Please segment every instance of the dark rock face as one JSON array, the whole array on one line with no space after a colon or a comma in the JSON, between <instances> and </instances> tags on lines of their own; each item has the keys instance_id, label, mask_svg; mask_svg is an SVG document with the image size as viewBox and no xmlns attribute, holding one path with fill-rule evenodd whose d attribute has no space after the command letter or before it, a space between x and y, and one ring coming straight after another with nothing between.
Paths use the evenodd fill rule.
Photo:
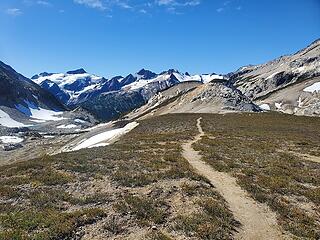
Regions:
<instances>
[{"instance_id":1,"label":"dark rock face","mask_svg":"<svg viewBox=\"0 0 320 240\"><path fill-rule=\"evenodd\" d=\"M111 92L100 95L83 103L82 106L85 110L86 109L94 115L101 120L107 121L115 119L135 109L136 108L141 106L146 103L145 99L140 92L136 91L128 92L123 92L120 91L116 92Z\"/></svg>"},{"instance_id":2,"label":"dark rock face","mask_svg":"<svg viewBox=\"0 0 320 240\"><path fill-rule=\"evenodd\" d=\"M128 75L128 76L124 78L121 82L121 86L124 86L132 83L136 81L138 79L131 74Z\"/></svg>"},{"instance_id":3,"label":"dark rock face","mask_svg":"<svg viewBox=\"0 0 320 240\"><path fill-rule=\"evenodd\" d=\"M43 138L43 136L39 133L36 131L27 131L23 133L23 136L31 138L30 139L30 140L39 139L39 138Z\"/></svg>"},{"instance_id":4,"label":"dark rock face","mask_svg":"<svg viewBox=\"0 0 320 240\"><path fill-rule=\"evenodd\" d=\"M106 80L98 94L94 93L86 96L86 100L80 103L82 107L94 114L98 119L106 121L117 118L143 105L152 97L160 91L164 90L179 83L179 81L173 73L162 80L150 82L144 87L134 90L122 89L123 86L126 86L138 80L151 79L160 76L148 70L142 69L137 73L137 77L131 74L124 78L119 76L107 81Z\"/></svg>"},{"instance_id":5,"label":"dark rock face","mask_svg":"<svg viewBox=\"0 0 320 240\"><path fill-rule=\"evenodd\" d=\"M70 98L70 96L60 89L58 85L55 83L49 80L45 80L45 81L40 84L40 85L42 88L47 90L55 96L56 96L57 99L61 101L60 102L64 103L68 101Z\"/></svg>"},{"instance_id":6,"label":"dark rock face","mask_svg":"<svg viewBox=\"0 0 320 240\"><path fill-rule=\"evenodd\" d=\"M74 70L71 71L68 71L67 74L83 74L88 73L82 68Z\"/></svg>"},{"instance_id":7,"label":"dark rock face","mask_svg":"<svg viewBox=\"0 0 320 240\"><path fill-rule=\"evenodd\" d=\"M50 73L45 72L35 75L32 77L30 78L34 80L39 78L40 77L47 77L53 75L53 73Z\"/></svg>"},{"instance_id":8,"label":"dark rock face","mask_svg":"<svg viewBox=\"0 0 320 240\"><path fill-rule=\"evenodd\" d=\"M143 77L140 78L143 79L151 79L156 77L157 75L157 74L148 70L142 69L137 73L137 74Z\"/></svg>"},{"instance_id":9,"label":"dark rock face","mask_svg":"<svg viewBox=\"0 0 320 240\"><path fill-rule=\"evenodd\" d=\"M115 80L119 81L124 78L121 76L116 76L112 78L111 77L110 81L115 81Z\"/></svg>"},{"instance_id":10,"label":"dark rock face","mask_svg":"<svg viewBox=\"0 0 320 240\"><path fill-rule=\"evenodd\" d=\"M64 110L64 106L50 93L39 86L29 79L16 72L14 69L0 61L0 104L9 107L13 107L18 104L25 105L25 101L31 102L37 106L42 107L47 109Z\"/></svg>"},{"instance_id":11,"label":"dark rock face","mask_svg":"<svg viewBox=\"0 0 320 240\"><path fill-rule=\"evenodd\" d=\"M191 102L198 102L201 107L207 105L210 106L211 104L213 109L216 106L220 106L224 110L238 111L253 112L257 112L261 111L259 107L252 102L249 98L244 95L237 89L222 82L210 82L203 87L195 90L189 94L194 96Z\"/></svg>"},{"instance_id":12,"label":"dark rock face","mask_svg":"<svg viewBox=\"0 0 320 240\"><path fill-rule=\"evenodd\" d=\"M91 78L89 77L84 77L86 78L82 78L75 81L69 84L65 84L64 87L64 89L71 91L79 91L83 90L86 86L89 86L91 82Z\"/></svg>"},{"instance_id":13,"label":"dark rock face","mask_svg":"<svg viewBox=\"0 0 320 240\"><path fill-rule=\"evenodd\" d=\"M274 75L275 86L277 87L285 84L290 83L291 80L295 77L297 76L294 74L287 74L284 72L280 72Z\"/></svg>"},{"instance_id":14,"label":"dark rock face","mask_svg":"<svg viewBox=\"0 0 320 240\"><path fill-rule=\"evenodd\" d=\"M120 77L115 77L111 79L104 84L101 90L101 92L116 91L121 89L121 84L119 83L119 79L123 78L122 77L118 78Z\"/></svg>"},{"instance_id":15,"label":"dark rock face","mask_svg":"<svg viewBox=\"0 0 320 240\"><path fill-rule=\"evenodd\" d=\"M165 74L169 74L178 73L180 72L174 69L170 69L166 71L164 71L159 75Z\"/></svg>"},{"instance_id":16,"label":"dark rock face","mask_svg":"<svg viewBox=\"0 0 320 240\"><path fill-rule=\"evenodd\" d=\"M4 151L11 151L24 147L19 143L15 143L17 144L11 144L3 145L3 147L2 147Z\"/></svg>"},{"instance_id":17,"label":"dark rock face","mask_svg":"<svg viewBox=\"0 0 320 240\"><path fill-rule=\"evenodd\" d=\"M240 91L231 86L228 86L226 82L217 82L213 81L213 82L203 84L199 82L185 82L177 84L172 87L160 92L150 99L147 104L126 116L129 118L135 118L148 115L153 116L172 113L216 113L239 112L258 112L262 110L247 97L243 95Z\"/></svg>"}]
</instances>

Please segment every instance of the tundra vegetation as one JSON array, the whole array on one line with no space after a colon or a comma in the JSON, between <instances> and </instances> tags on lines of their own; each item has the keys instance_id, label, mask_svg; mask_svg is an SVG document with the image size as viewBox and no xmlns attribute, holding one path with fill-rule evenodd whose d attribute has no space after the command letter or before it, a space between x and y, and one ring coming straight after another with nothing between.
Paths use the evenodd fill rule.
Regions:
<instances>
[{"instance_id":1,"label":"tundra vegetation","mask_svg":"<svg viewBox=\"0 0 320 240\"><path fill-rule=\"evenodd\" d=\"M227 172L236 177L240 185L249 192L254 199L267 204L277 213L279 224L288 232L297 238L317 239L320 235L319 217L320 189L320 163L305 159L301 153L320 157L320 123L318 118L300 117L271 113L247 114L170 114L140 121L140 125L112 145L50 156L46 155L35 159L23 159L19 162L0 167L0 239L91 239L97 237L108 239L233 239L234 234L241 225L233 216L224 199L206 179L195 172L181 154L181 143L192 139L198 132L196 125L197 118L202 117L202 126L206 135L193 146L201 152L204 160L217 170Z\"/></svg>"},{"instance_id":2,"label":"tundra vegetation","mask_svg":"<svg viewBox=\"0 0 320 240\"><path fill-rule=\"evenodd\" d=\"M273 113L254 114L244 113L241 114L211 115L207 114L203 115L202 127L206 134L201 140L195 144L195 148L201 152L204 161L210 164L216 170L229 173L236 177L239 184L250 193L253 198L262 203L266 203L271 209L277 213L279 223L284 229L298 238L307 239L320 239L320 224L319 220L320 212L320 136L320 123L319 118L305 117L299 117L285 114Z\"/></svg>"},{"instance_id":3,"label":"tundra vegetation","mask_svg":"<svg viewBox=\"0 0 320 240\"><path fill-rule=\"evenodd\" d=\"M195 115L168 115L142 121L139 126L113 145L99 148L85 149L79 151L38 158L1 167L0 191L1 195L0 210L0 239L91 239L95 237L114 239L210 239L214 238L231 239L234 231L239 224L233 217L227 206L225 201L204 178L193 172L187 161L181 155L181 143L192 138L196 134Z\"/></svg>"}]
</instances>

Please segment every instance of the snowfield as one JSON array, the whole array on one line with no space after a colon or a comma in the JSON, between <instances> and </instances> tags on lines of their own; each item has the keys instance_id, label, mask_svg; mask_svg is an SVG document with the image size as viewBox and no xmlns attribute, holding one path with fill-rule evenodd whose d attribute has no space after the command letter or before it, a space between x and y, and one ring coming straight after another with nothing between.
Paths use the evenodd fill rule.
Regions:
<instances>
[{"instance_id":1,"label":"snowfield","mask_svg":"<svg viewBox=\"0 0 320 240\"><path fill-rule=\"evenodd\" d=\"M311 92L311 93L315 92L319 92L320 90L320 82L317 82L308 87L303 90L303 91L307 92Z\"/></svg>"},{"instance_id":2,"label":"snowfield","mask_svg":"<svg viewBox=\"0 0 320 240\"><path fill-rule=\"evenodd\" d=\"M76 128L79 126L74 124L64 125L65 124L57 126L57 129L69 129Z\"/></svg>"},{"instance_id":3,"label":"snowfield","mask_svg":"<svg viewBox=\"0 0 320 240\"><path fill-rule=\"evenodd\" d=\"M109 145L111 140L113 140L127 133L139 125L139 123L135 122L134 122L127 124L125 127L111 130L98 134L83 141L77 146L72 149L72 151L76 151L81 149L88 148L99 147Z\"/></svg>"},{"instance_id":4,"label":"snowfield","mask_svg":"<svg viewBox=\"0 0 320 240\"><path fill-rule=\"evenodd\" d=\"M9 116L8 114L1 110L0 111L0 125L4 126L5 127L13 128L18 127L26 127L28 126L24 124L16 121Z\"/></svg>"},{"instance_id":5,"label":"snowfield","mask_svg":"<svg viewBox=\"0 0 320 240\"><path fill-rule=\"evenodd\" d=\"M57 115L60 115L64 113L60 112L57 112L50 110L40 108L38 109L32 109L31 107L31 117L35 119L49 121L59 121L65 119L62 117L57 117Z\"/></svg>"},{"instance_id":6,"label":"snowfield","mask_svg":"<svg viewBox=\"0 0 320 240\"><path fill-rule=\"evenodd\" d=\"M89 78L94 82L98 82L103 78L98 76L86 73L76 74L71 74L58 73L48 76L40 77L34 80L32 80L38 84L41 84L43 81L48 80L53 81L51 82L55 83L60 86L63 86L72 84L77 81L84 81Z\"/></svg>"},{"instance_id":7,"label":"snowfield","mask_svg":"<svg viewBox=\"0 0 320 240\"><path fill-rule=\"evenodd\" d=\"M35 104L28 101L24 101L27 106L27 107L23 105L19 104L15 106L17 110L29 117L34 119L32 121L36 122L45 121L59 121L64 119L63 117L59 117L57 116L63 114L63 112L55 111L41 108L35 105Z\"/></svg>"},{"instance_id":8,"label":"snowfield","mask_svg":"<svg viewBox=\"0 0 320 240\"><path fill-rule=\"evenodd\" d=\"M25 139L17 137L13 136L0 136L0 142L4 143L5 144L11 144L24 142L22 141Z\"/></svg>"}]
</instances>

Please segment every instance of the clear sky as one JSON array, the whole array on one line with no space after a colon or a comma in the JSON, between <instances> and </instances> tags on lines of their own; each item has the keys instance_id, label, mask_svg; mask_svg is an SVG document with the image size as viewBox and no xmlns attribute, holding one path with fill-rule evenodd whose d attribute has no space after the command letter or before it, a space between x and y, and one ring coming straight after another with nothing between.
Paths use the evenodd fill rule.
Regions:
<instances>
[{"instance_id":1,"label":"clear sky","mask_svg":"<svg viewBox=\"0 0 320 240\"><path fill-rule=\"evenodd\" d=\"M248 64L258 64L285 54L293 53L320 37L320 0L0 0L0 59L28 77L40 72L62 72L82 67L89 72L108 77L116 75L124 75L145 68L158 72L171 68L192 73L226 73Z\"/></svg>"}]
</instances>

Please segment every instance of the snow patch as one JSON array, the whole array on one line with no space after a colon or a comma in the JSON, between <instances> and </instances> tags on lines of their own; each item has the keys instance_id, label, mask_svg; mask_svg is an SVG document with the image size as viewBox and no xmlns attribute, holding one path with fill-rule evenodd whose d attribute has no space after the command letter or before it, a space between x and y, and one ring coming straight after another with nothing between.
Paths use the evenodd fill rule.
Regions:
<instances>
[{"instance_id":1,"label":"snow patch","mask_svg":"<svg viewBox=\"0 0 320 240\"><path fill-rule=\"evenodd\" d=\"M22 141L25 139L17 137L13 136L0 136L0 141L5 144L11 144L24 142Z\"/></svg>"},{"instance_id":2,"label":"snow patch","mask_svg":"<svg viewBox=\"0 0 320 240\"><path fill-rule=\"evenodd\" d=\"M59 129L68 129L77 128L78 126L74 124L64 125L65 124L56 127Z\"/></svg>"},{"instance_id":3,"label":"snow patch","mask_svg":"<svg viewBox=\"0 0 320 240\"><path fill-rule=\"evenodd\" d=\"M102 147L107 146L111 144L109 143L101 143L94 145L89 148Z\"/></svg>"},{"instance_id":4,"label":"snow patch","mask_svg":"<svg viewBox=\"0 0 320 240\"><path fill-rule=\"evenodd\" d=\"M284 103L279 103L275 102L275 106L277 109L281 109L282 108L282 104Z\"/></svg>"},{"instance_id":5,"label":"snow patch","mask_svg":"<svg viewBox=\"0 0 320 240\"><path fill-rule=\"evenodd\" d=\"M55 138L55 136L51 135L44 135L43 137L46 139Z\"/></svg>"},{"instance_id":6,"label":"snow patch","mask_svg":"<svg viewBox=\"0 0 320 240\"><path fill-rule=\"evenodd\" d=\"M249 68L248 66L244 66L242 67L237 71L240 71L238 72L243 71Z\"/></svg>"},{"instance_id":7,"label":"snow patch","mask_svg":"<svg viewBox=\"0 0 320 240\"><path fill-rule=\"evenodd\" d=\"M142 88L147 85L153 82L161 82L166 81L170 78L170 74L164 74L166 75L161 75L154 78L153 79L145 80L144 79L138 80L130 84L123 86L122 89L133 90L139 89Z\"/></svg>"},{"instance_id":8,"label":"snow patch","mask_svg":"<svg viewBox=\"0 0 320 240\"><path fill-rule=\"evenodd\" d=\"M79 119L75 119L74 122L79 123L83 123L81 124L86 123L86 121Z\"/></svg>"},{"instance_id":9,"label":"snow patch","mask_svg":"<svg viewBox=\"0 0 320 240\"><path fill-rule=\"evenodd\" d=\"M43 120L31 119L30 121L37 123L44 123L47 121Z\"/></svg>"},{"instance_id":10,"label":"snow patch","mask_svg":"<svg viewBox=\"0 0 320 240\"><path fill-rule=\"evenodd\" d=\"M99 146L104 146L108 145L110 141L125 134L133 129L139 125L139 123L135 122L134 122L127 124L125 127L117 129L110 130L96 135L88 139L86 139L77 146L76 147L71 150L75 151L86 148L91 148Z\"/></svg>"},{"instance_id":11,"label":"snow patch","mask_svg":"<svg viewBox=\"0 0 320 240\"><path fill-rule=\"evenodd\" d=\"M201 75L201 77L203 81L203 83L207 83L213 80L218 79L224 79L224 77L220 75L212 74L213 75L206 74L205 75Z\"/></svg>"},{"instance_id":12,"label":"snow patch","mask_svg":"<svg viewBox=\"0 0 320 240\"><path fill-rule=\"evenodd\" d=\"M276 72L272 74L265 79L267 80L273 78L275 75L279 73L280 72Z\"/></svg>"},{"instance_id":13,"label":"snow patch","mask_svg":"<svg viewBox=\"0 0 320 240\"><path fill-rule=\"evenodd\" d=\"M59 121L65 119L62 117L57 117L57 115L60 115L64 113L62 112L52 110L44 109L39 107L33 103L25 100L26 101L24 101L27 106L27 107L21 104L15 105L16 109L24 114L29 117L34 118L30 121L39 122L38 120L47 121Z\"/></svg>"},{"instance_id":14,"label":"snow patch","mask_svg":"<svg viewBox=\"0 0 320 240\"><path fill-rule=\"evenodd\" d=\"M320 91L320 82L317 82L311 85L312 86L307 87L304 89L302 90L306 92L311 92L311 93Z\"/></svg>"},{"instance_id":15,"label":"snow patch","mask_svg":"<svg viewBox=\"0 0 320 240\"><path fill-rule=\"evenodd\" d=\"M208 74L196 75L188 76L184 74L176 73L174 73L174 75L180 82L193 81L197 81L205 83L207 83L215 79L224 79L224 77L220 75L212 74Z\"/></svg>"},{"instance_id":16,"label":"snow patch","mask_svg":"<svg viewBox=\"0 0 320 240\"><path fill-rule=\"evenodd\" d=\"M0 125L11 128L20 127L25 127L29 126L22 123L16 121L11 118L8 114L1 110L0 111Z\"/></svg>"},{"instance_id":17,"label":"snow patch","mask_svg":"<svg viewBox=\"0 0 320 240\"><path fill-rule=\"evenodd\" d=\"M271 110L269 104L262 104L258 106L260 107L260 108L264 110L269 111Z\"/></svg>"},{"instance_id":18,"label":"snow patch","mask_svg":"<svg viewBox=\"0 0 320 240\"><path fill-rule=\"evenodd\" d=\"M65 119L62 117L57 117L57 115L60 115L64 113L62 112L57 112L50 110L40 108L38 109L32 109L31 107L31 114L32 118L40 120L51 121L59 121Z\"/></svg>"},{"instance_id":19,"label":"snow patch","mask_svg":"<svg viewBox=\"0 0 320 240\"><path fill-rule=\"evenodd\" d=\"M303 102L301 97L300 96L297 102L298 103L298 107L300 107L300 109L303 105Z\"/></svg>"}]
</instances>

